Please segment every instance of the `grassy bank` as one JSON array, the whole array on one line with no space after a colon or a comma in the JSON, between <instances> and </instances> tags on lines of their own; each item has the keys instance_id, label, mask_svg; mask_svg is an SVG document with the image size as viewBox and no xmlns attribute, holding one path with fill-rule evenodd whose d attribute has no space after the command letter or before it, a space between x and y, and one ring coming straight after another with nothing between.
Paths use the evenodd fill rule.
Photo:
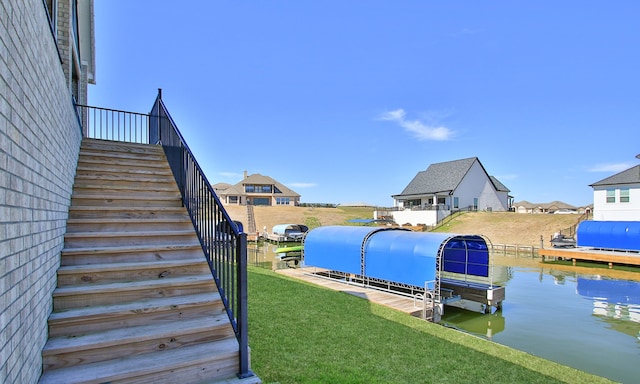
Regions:
<instances>
[{"instance_id":1,"label":"grassy bank","mask_svg":"<svg viewBox=\"0 0 640 384\"><path fill-rule=\"evenodd\" d=\"M252 357L252 368L265 383L538 383L605 383L607 380L435 324L424 321L354 296L322 288L279 275L269 270L249 268L249 332Z\"/></svg>"}]
</instances>

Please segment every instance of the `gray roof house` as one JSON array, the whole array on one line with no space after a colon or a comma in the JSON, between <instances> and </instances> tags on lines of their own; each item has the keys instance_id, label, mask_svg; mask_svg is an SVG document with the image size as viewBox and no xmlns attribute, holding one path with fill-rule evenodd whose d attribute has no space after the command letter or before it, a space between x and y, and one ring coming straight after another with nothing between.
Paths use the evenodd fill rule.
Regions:
<instances>
[{"instance_id":1,"label":"gray roof house","mask_svg":"<svg viewBox=\"0 0 640 384\"><path fill-rule=\"evenodd\" d=\"M633 167L589 185L593 188L594 194L594 206L593 219L599 221L640 221L640 164Z\"/></svg>"},{"instance_id":2,"label":"gray roof house","mask_svg":"<svg viewBox=\"0 0 640 384\"><path fill-rule=\"evenodd\" d=\"M219 183L212 186L219 197L224 204L243 205L258 205L279 206L286 205L295 206L299 205L301 195L297 193L271 177L258 174L249 175L245 171L243 180L236 184L232 185L225 183Z\"/></svg>"},{"instance_id":3,"label":"gray roof house","mask_svg":"<svg viewBox=\"0 0 640 384\"><path fill-rule=\"evenodd\" d=\"M413 223L417 220L423 224L431 225L456 210L462 209L498 211L509 211L511 199L509 195L509 189L496 178L489 175L477 157L432 164L426 170L418 172L400 194L392 195L395 207L399 210L393 215L397 223ZM420 219L409 218L407 211L431 211L428 215L423 214Z\"/></svg>"},{"instance_id":4,"label":"gray roof house","mask_svg":"<svg viewBox=\"0 0 640 384\"><path fill-rule=\"evenodd\" d=\"M470 207L474 209L486 209L500 211L509 210L509 201L508 197L509 189L497 179L489 175L477 157L464 159L432 164L424 171L420 171L411 181L400 194L392 196L397 206L407 208L415 206L425 207L438 205L440 208L444 207L454 209Z\"/></svg>"}]
</instances>

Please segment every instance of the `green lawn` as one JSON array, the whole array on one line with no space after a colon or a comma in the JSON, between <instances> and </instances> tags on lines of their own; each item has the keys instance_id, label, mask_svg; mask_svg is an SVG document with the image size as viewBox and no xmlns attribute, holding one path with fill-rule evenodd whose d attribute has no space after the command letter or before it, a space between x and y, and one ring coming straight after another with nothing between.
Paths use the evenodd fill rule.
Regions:
<instances>
[{"instance_id":1,"label":"green lawn","mask_svg":"<svg viewBox=\"0 0 640 384\"><path fill-rule=\"evenodd\" d=\"M266 383L519 383L605 383L607 380L435 324L430 323L351 295L330 290L286 277L269 270L249 267L249 336L252 370Z\"/></svg>"}]
</instances>

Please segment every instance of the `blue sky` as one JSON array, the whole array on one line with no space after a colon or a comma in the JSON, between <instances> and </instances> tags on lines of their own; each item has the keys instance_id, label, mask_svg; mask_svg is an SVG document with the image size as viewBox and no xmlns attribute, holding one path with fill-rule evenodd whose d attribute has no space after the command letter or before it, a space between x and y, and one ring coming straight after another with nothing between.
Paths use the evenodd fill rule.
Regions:
<instances>
[{"instance_id":1,"label":"blue sky","mask_svg":"<svg viewBox=\"0 0 640 384\"><path fill-rule=\"evenodd\" d=\"M163 88L163 100L211 182L239 183L244 171L270 176L300 193L304 203L343 203L362 202L389 207L415 175L435 163L477 156L487 171L508 187L516 201L545 202L560 200L577 206L592 203L593 191L588 185L639 163L640 132L640 1L607 1L315 1L194 1L138 0L95 0L97 84L89 88L90 105L148 113L159 88Z\"/></svg>"}]
</instances>

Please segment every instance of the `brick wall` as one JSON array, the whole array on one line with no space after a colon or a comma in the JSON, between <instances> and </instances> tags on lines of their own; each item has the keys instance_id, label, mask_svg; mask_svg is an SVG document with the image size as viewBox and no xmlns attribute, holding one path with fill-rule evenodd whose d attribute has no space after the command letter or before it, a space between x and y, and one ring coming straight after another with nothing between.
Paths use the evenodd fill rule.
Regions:
<instances>
[{"instance_id":1,"label":"brick wall","mask_svg":"<svg viewBox=\"0 0 640 384\"><path fill-rule=\"evenodd\" d=\"M0 0L0 383L37 383L41 370L41 350L47 338L47 318L51 311L52 302L51 295L56 283L56 271L59 263L81 136L71 101L70 91L49 26L42 0Z\"/></svg>"}]
</instances>

